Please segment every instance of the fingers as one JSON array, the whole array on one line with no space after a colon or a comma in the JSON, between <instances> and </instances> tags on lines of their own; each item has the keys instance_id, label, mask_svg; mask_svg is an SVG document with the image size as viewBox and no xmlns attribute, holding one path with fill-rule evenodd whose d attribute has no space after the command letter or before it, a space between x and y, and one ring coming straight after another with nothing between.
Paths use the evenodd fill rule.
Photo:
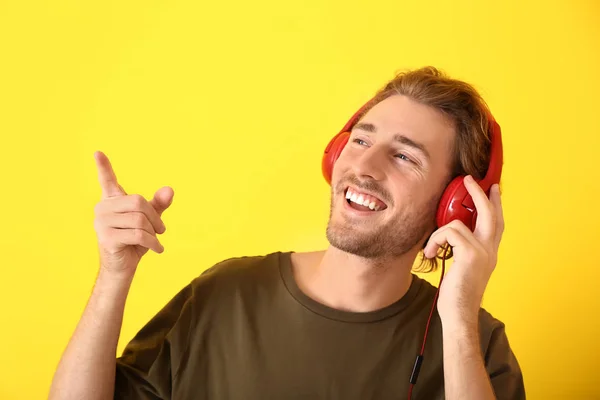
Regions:
<instances>
[{"instance_id":1,"label":"fingers","mask_svg":"<svg viewBox=\"0 0 600 400\"><path fill-rule=\"evenodd\" d=\"M98 178L102 191L102 197L107 198L122 195L124 194L120 186L117 181L117 179L110 162L108 158L104 153L98 151L94 153L98 174Z\"/></svg>"},{"instance_id":2,"label":"fingers","mask_svg":"<svg viewBox=\"0 0 600 400\"><path fill-rule=\"evenodd\" d=\"M468 244L471 246L480 247L480 243L468 227L464 223L459 220L454 220L440 228L433 233L428 241L424 251L425 256L432 259L437 253L439 248L447 243L447 236L455 237L455 233L447 232L449 230L453 230L461 236L460 241L461 244ZM452 246L452 242L448 244Z\"/></svg>"},{"instance_id":3,"label":"fingers","mask_svg":"<svg viewBox=\"0 0 600 400\"><path fill-rule=\"evenodd\" d=\"M475 180L470 175L464 178L464 183L466 188L473 200L477 213L476 227L474 232L475 236L483 240L490 241L494 239L496 232L496 222L497 216L493 205L489 200L486 194Z\"/></svg>"},{"instance_id":4,"label":"fingers","mask_svg":"<svg viewBox=\"0 0 600 400\"><path fill-rule=\"evenodd\" d=\"M173 189L169 187L163 187L156 192L153 198L150 202L150 204L156 211L160 217L164 211L171 205L174 195Z\"/></svg>"},{"instance_id":5,"label":"fingers","mask_svg":"<svg viewBox=\"0 0 600 400\"><path fill-rule=\"evenodd\" d=\"M428 240L423 252L426 258L432 258L437 255L439 248L448 244L453 247L453 253L464 252L467 256L482 251L491 251L490 247L498 248L504 229L504 220L499 188L498 184L491 185L489 198L479 185L470 175L464 179L465 186L472 198L477 211L477 222L475 231L473 232L459 220L455 220L435 231Z\"/></svg>"},{"instance_id":6,"label":"fingers","mask_svg":"<svg viewBox=\"0 0 600 400\"><path fill-rule=\"evenodd\" d=\"M156 211L144 197L138 194L129 195L120 197L109 198L97 204L96 209L96 214L101 215L119 213L131 213L138 212L143 214L147 219L155 232L161 234L165 232L166 228L161 218Z\"/></svg>"},{"instance_id":7,"label":"fingers","mask_svg":"<svg viewBox=\"0 0 600 400\"><path fill-rule=\"evenodd\" d=\"M435 233L439 234L444 232L443 231L447 229L452 229L456 230L467 239L470 243L474 244L478 244L478 239L474 235L472 231L460 220L454 220L439 229Z\"/></svg>"},{"instance_id":8,"label":"fingers","mask_svg":"<svg viewBox=\"0 0 600 400\"><path fill-rule=\"evenodd\" d=\"M109 214L96 222L96 228L100 229L101 225L108 228L129 229L140 229L145 231L152 235L156 235L156 232L146 216L140 212L130 212L128 213Z\"/></svg>"},{"instance_id":9,"label":"fingers","mask_svg":"<svg viewBox=\"0 0 600 400\"><path fill-rule=\"evenodd\" d=\"M505 227L505 223L503 214L503 210L501 200L501 195L500 190L498 184L492 186L490 196L490 200L494 207L496 215L496 228L494 238L494 242L497 248L499 246Z\"/></svg>"},{"instance_id":10,"label":"fingers","mask_svg":"<svg viewBox=\"0 0 600 400\"><path fill-rule=\"evenodd\" d=\"M474 246L474 244L467 239L459 230L454 227L447 225L445 229L441 229L433 233L429 240L424 252L425 257L430 258L435 257L440 247L444 246L448 244L452 247L455 254L466 248ZM475 246L479 247L477 242Z\"/></svg>"},{"instance_id":11,"label":"fingers","mask_svg":"<svg viewBox=\"0 0 600 400\"><path fill-rule=\"evenodd\" d=\"M108 233L115 242L127 245L138 245L152 250L157 253L161 253L164 251L164 247L160 243L157 238L146 231L141 229L123 229L111 228Z\"/></svg>"}]
</instances>

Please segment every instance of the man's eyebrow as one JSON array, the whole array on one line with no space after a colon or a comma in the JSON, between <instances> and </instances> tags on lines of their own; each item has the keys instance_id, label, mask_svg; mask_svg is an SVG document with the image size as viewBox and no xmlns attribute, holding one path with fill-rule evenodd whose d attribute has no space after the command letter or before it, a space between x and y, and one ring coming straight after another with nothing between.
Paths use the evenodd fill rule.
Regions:
<instances>
[{"instance_id":1,"label":"man's eyebrow","mask_svg":"<svg viewBox=\"0 0 600 400\"><path fill-rule=\"evenodd\" d=\"M354 129L359 129L372 133L376 133L376 129L377 130L374 124L362 122L358 122L354 127Z\"/></svg>"},{"instance_id":2,"label":"man's eyebrow","mask_svg":"<svg viewBox=\"0 0 600 400\"><path fill-rule=\"evenodd\" d=\"M425 146L421 143L413 140L402 134L398 133L394 135L394 140L411 147L415 148L421 152L429 159L430 155L428 151ZM371 133L377 133L377 129L374 124L370 123L360 122L354 126L354 129L359 129Z\"/></svg>"},{"instance_id":3,"label":"man's eyebrow","mask_svg":"<svg viewBox=\"0 0 600 400\"><path fill-rule=\"evenodd\" d=\"M422 152L426 158L430 159L430 155L426 148L422 143L418 142L415 141L401 134L395 134L394 139L396 141L414 148Z\"/></svg>"}]
</instances>

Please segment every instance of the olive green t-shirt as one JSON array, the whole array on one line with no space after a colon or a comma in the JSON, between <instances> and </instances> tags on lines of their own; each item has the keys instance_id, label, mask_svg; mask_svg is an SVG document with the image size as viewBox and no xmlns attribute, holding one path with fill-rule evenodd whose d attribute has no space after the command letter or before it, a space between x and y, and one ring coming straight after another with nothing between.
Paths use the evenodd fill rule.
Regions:
<instances>
[{"instance_id":1,"label":"olive green t-shirt","mask_svg":"<svg viewBox=\"0 0 600 400\"><path fill-rule=\"evenodd\" d=\"M406 399L413 365L419 352L436 288L415 275L407 293L395 303L377 311L360 313L337 310L317 302L303 293L294 281L290 252L277 252L265 255L227 259L207 270L184 288L140 330L117 360L115 399L171 399L182 400L227 399L232 400L311 399L360 400L375 399ZM520 367L510 347L503 324L481 308L480 317L480 339L485 364L498 399L526 399ZM437 312L432 320L420 374L412 395L413 399L444 399L442 332Z\"/></svg>"}]
</instances>

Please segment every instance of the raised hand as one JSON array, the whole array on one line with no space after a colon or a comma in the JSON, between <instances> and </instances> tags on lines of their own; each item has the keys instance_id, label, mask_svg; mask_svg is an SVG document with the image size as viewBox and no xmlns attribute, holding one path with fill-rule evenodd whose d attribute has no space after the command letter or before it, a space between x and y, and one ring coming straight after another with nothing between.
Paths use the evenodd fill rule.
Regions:
<instances>
[{"instance_id":1,"label":"raised hand","mask_svg":"<svg viewBox=\"0 0 600 400\"><path fill-rule=\"evenodd\" d=\"M476 228L473 233L463 222L455 220L434 232L424 250L425 257L431 258L435 256L439 248L448 245L452 246L454 261L452 266L444 278L440 290L438 302L438 310L443 322L448 321L460 323L476 324L479 310L486 287L496 266L499 247L504 229L504 220L499 189L497 184L492 186L489 198L479 185L469 176L464 179L464 185L473 199L477 212Z\"/></svg>"},{"instance_id":2,"label":"raised hand","mask_svg":"<svg viewBox=\"0 0 600 400\"><path fill-rule=\"evenodd\" d=\"M98 172L98 177L102 192L101 200L95 206L95 214L94 227L97 234L100 260L100 267L107 272L114 273L118 275L133 275L142 257L150 249L158 253L162 253L164 248L156 236L165 232L166 228L161 218L162 213L171 205L174 193L171 187L163 187L156 192L152 200L148 201L142 196L138 194L128 195L118 182L110 162L105 154L99 151L94 153Z\"/></svg>"}]
</instances>

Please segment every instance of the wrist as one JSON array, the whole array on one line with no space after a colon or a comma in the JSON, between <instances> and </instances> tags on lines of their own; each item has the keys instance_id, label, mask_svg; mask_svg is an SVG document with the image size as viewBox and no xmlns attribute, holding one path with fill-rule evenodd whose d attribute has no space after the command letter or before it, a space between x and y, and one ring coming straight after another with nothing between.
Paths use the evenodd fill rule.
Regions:
<instances>
[{"instance_id":1,"label":"wrist","mask_svg":"<svg viewBox=\"0 0 600 400\"><path fill-rule=\"evenodd\" d=\"M103 298L117 299L121 297L126 297L130 289L133 278L133 274L117 273L100 268L93 290Z\"/></svg>"},{"instance_id":2,"label":"wrist","mask_svg":"<svg viewBox=\"0 0 600 400\"><path fill-rule=\"evenodd\" d=\"M134 273L126 270L113 270L100 265L97 276L97 281L101 281L103 284L116 285L120 286L130 284L133 279Z\"/></svg>"},{"instance_id":3,"label":"wrist","mask_svg":"<svg viewBox=\"0 0 600 400\"><path fill-rule=\"evenodd\" d=\"M480 310L480 303L461 301L455 301L453 302L438 302L438 312L442 323L449 327L454 326L468 328L475 326L476 327L478 323Z\"/></svg>"},{"instance_id":4,"label":"wrist","mask_svg":"<svg viewBox=\"0 0 600 400\"><path fill-rule=\"evenodd\" d=\"M443 331L456 335L465 336L469 336L478 334L478 320L477 316L469 315L470 316L462 315L457 315L453 316L448 316L444 318L442 316L441 319L442 327Z\"/></svg>"},{"instance_id":5,"label":"wrist","mask_svg":"<svg viewBox=\"0 0 600 400\"><path fill-rule=\"evenodd\" d=\"M452 321L442 322L442 334L445 351L449 354L459 355L462 357L478 357L480 350L480 342L479 329L478 325L468 321Z\"/></svg>"}]
</instances>

